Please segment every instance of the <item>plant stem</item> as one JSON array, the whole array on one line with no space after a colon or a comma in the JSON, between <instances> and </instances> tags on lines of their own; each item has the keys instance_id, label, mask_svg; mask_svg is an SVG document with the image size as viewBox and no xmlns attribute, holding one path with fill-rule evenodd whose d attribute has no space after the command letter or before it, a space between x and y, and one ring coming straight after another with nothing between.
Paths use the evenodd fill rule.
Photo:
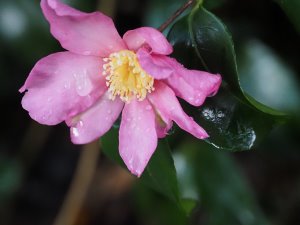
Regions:
<instances>
[{"instance_id":1,"label":"plant stem","mask_svg":"<svg viewBox=\"0 0 300 225\"><path fill-rule=\"evenodd\" d=\"M188 8L196 1L194 0L188 0L185 4L180 7L171 17L158 28L159 31L163 32L175 19L179 16Z\"/></svg>"},{"instance_id":2,"label":"plant stem","mask_svg":"<svg viewBox=\"0 0 300 225\"><path fill-rule=\"evenodd\" d=\"M80 156L76 170L68 192L63 203L61 208L53 224L56 225L74 225L82 206L89 188L89 186L93 178L97 166L97 162L100 154L99 143L96 141L89 144L85 145L81 151Z\"/></svg>"}]
</instances>

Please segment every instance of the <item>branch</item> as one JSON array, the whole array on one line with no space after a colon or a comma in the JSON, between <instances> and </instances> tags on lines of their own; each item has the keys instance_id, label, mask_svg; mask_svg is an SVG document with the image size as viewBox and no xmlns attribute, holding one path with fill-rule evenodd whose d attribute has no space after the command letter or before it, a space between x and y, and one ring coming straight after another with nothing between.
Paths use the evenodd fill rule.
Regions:
<instances>
[{"instance_id":1,"label":"branch","mask_svg":"<svg viewBox=\"0 0 300 225\"><path fill-rule=\"evenodd\" d=\"M190 0L188 1L177 10L171 17L158 28L159 31L163 32L175 19L179 16L188 8L196 1L194 0Z\"/></svg>"}]
</instances>

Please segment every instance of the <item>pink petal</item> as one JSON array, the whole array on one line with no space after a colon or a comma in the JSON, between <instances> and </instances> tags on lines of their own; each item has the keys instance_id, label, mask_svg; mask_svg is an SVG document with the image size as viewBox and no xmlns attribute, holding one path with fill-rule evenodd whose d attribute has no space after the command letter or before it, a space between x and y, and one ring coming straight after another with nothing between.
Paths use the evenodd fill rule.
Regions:
<instances>
[{"instance_id":1,"label":"pink petal","mask_svg":"<svg viewBox=\"0 0 300 225\"><path fill-rule=\"evenodd\" d=\"M112 19L101 13L100 12L88 13L81 12L66 5L57 0L41 0L41 6L44 14L48 21L49 21L52 35L61 43L62 47L72 52L85 55L92 55L105 57L109 55L110 53L119 51L127 48L116 30Z\"/></svg>"},{"instance_id":2,"label":"pink petal","mask_svg":"<svg viewBox=\"0 0 300 225\"><path fill-rule=\"evenodd\" d=\"M99 58L91 56L84 56L78 55L68 52L60 52L48 56L42 59L35 65L26 81L24 85L20 90L22 92L29 90L25 94L22 100L22 107L27 110L32 118L42 124L53 125L57 124L85 110L92 105L97 98L103 94L106 89L105 80L101 74L102 70L102 60Z\"/></svg>"},{"instance_id":3,"label":"pink petal","mask_svg":"<svg viewBox=\"0 0 300 225\"><path fill-rule=\"evenodd\" d=\"M130 50L132 50L136 51L144 45L151 48L151 53L155 53L164 55L168 55L172 53L173 49L171 45L160 31L150 27L142 27L132 30L128 31L124 34L123 39L127 45Z\"/></svg>"},{"instance_id":4,"label":"pink petal","mask_svg":"<svg viewBox=\"0 0 300 225\"><path fill-rule=\"evenodd\" d=\"M132 100L129 104L125 105L122 115L122 119L119 132L119 148L120 154L126 165L131 172L139 177L144 170L149 160L156 148L157 144L157 136L155 128L155 115L152 108L147 99L143 101Z\"/></svg>"},{"instance_id":5,"label":"pink petal","mask_svg":"<svg viewBox=\"0 0 300 225\"><path fill-rule=\"evenodd\" d=\"M201 71L195 70L189 70L185 68L179 63L174 61L172 64L175 71L173 75L167 78L167 83L173 90L178 97L182 98L194 106L198 106L202 105L206 98L206 97L214 95L218 90L221 84L222 80L220 75L216 75Z\"/></svg>"},{"instance_id":6,"label":"pink petal","mask_svg":"<svg viewBox=\"0 0 300 225\"><path fill-rule=\"evenodd\" d=\"M173 91L167 85L162 82L156 82L155 91L148 95L148 98L152 104L156 107L156 109L161 116L162 114L162 118L167 118L172 120L177 123L179 127L195 136L200 139L208 138L208 135L205 130L196 123L192 118L185 114L178 101Z\"/></svg>"},{"instance_id":7,"label":"pink petal","mask_svg":"<svg viewBox=\"0 0 300 225\"><path fill-rule=\"evenodd\" d=\"M171 129L173 125L173 121L169 119L165 118L162 118L160 114L159 116L157 113L156 118L156 130L158 138L163 138L167 135L169 130Z\"/></svg>"},{"instance_id":8,"label":"pink petal","mask_svg":"<svg viewBox=\"0 0 300 225\"><path fill-rule=\"evenodd\" d=\"M172 67L166 59L168 57L159 55L152 54L144 48L140 48L137 52L137 55L139 63L143 69L144 70L150 75L156 79L164 79L170 76L171 76L174 71Z\"/></svg>"},{"instance_id":9,"label":"pink petal","mask_svg":"<svg viewBox=\"0 0 300 225\"><path fill-rule=\"evenodd\" d=\"M93 106L86 111L74 117L70 123L71 129L71 139L73 143L78 144L83 144L88 143L100 137L108 131L116 120L121 112L124 104L118 97L113 101L108 98L108 92L105 93Z\"/></svg>"}]
</instances>

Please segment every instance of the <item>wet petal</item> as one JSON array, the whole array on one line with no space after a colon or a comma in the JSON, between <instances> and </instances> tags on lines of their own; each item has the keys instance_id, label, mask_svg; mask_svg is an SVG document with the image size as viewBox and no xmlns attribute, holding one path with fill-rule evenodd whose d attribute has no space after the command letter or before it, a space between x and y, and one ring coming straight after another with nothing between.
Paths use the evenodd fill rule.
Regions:
<instances>
[{"instance_id":1,"label":"wet petal","mask_svg":"<svg viewBox=\"0 0 300 225\"><path fill-rule=\"evenodd\" d=\"M142 48L138 50L137 55L139 63L144 70L150 75L156 79L163 79L167 78L173 74L174 70L168 61L169 57L159 55L151 54L150 53L147 49L143 48Z\"/></svg>"},{"instance_id":2,"label":"wet petal","mask_svg":"<svg viewBox=\"0 0 300 225\"><path fill-rule=\"evenodd\" d=\"M116 30L112 19L100 12L88 13L81 12L66 5L57 0L41 0L41 6L44 14L48 21L49 21L52 35L61 43L62 47L72 52L85 55L92 55L106 57L111 53L127 48Z\"/></svg>"},{"instance_id":3,"label":"wet petal","mask_svg":"<svg viewBox=\"0 0 300 225\"><path fill-rule=\"evenodd\" d=\"M200 139L203 139L209 137L205 130L196 123L192 118L185 114L180 104L171 88L162 82L157 82L155 86L155 91L148 95L148 98L162 117L163 118L170 119L177 123L179 127L195 136Z\"/></svg>"},{"instance_id":4,"label":"wet petal","mask_svg":"<svg viewBox=\"0 0 300 225\"><path fill-rule=\"evenodd\" d=\"M147 99L143 101L132 100L129 104L126 104L122 113L122 119L120 127L119 136L119 148L120 154L126 165L131 172L139 177L144 170L149 160L156 148L157 144L157 136L155 126L155 115L151 106Z\"/></svg>"},{"instance_id":5,"label":"wet petal","mask_svg":"<svg viewBox=\"0 0 300 225\"><path fill-rule=\"evenodd\" d=\"M169 130L171 129L173 125L173 121L167 118L162 118L157 112L156 119L156 130L158 138L163 138L167 135Z\"/></svg>"},{"instance_id":6,"label":"wet petal","mask_svg":"<svg viewBox=\"0 0 300 225\"><path fill-rule=\"evenodd\" d=\"M221 76L217 74L218 75L211 74L207 72L196 70L189 70L185 68L180 64L174 60L170 62L175 71L172 76L168 77L166 82L173 90L178 97L182 98L186 101L195 106L199 106L202 105L206 98L206 97L214 95L218 90L220 86L222 81Z\"/></svg>"},{"instance_id":7,"label":"wet petal","mask_svg":"<svg viewBox=\"0 0 300 225\"><path fill-rule=\"evenodd\" d=\"M25 94L22 100L22 107L27 110L33 119L42 124L53 125L57 124L85 110L89 107L103 94L106 89L105 80L101 74L102 72L102 61L100 58L91 56L82 56L67 52L60 52L48 56L38 61L30 73L24 85L20 90L22 92L29 90Z\"/></svg>"},{"instance_id":8,"label":"wet petal","mask_svg":"<svg viewBox=\"0 0 300 225\"><path fill-rule=\"evenodd\" d=\"M166 79L165 81L173 90L178 97L182 98L194 106L198 106L202 105L206 98L206 97L214 95L218 90L220 86L222 80L220 75L216 75L208 73L203 71L195 70L190 70L185 68L179 63L174 59L166 56L150 54L146 49L142 48L137 52L137 56L140 64L145 71L149 74L156 79Z\"/></svg>"},{"instance_id":9,"label":"wet petal","mask_svg":"<svg viewBox=\"0 0 300 225\"><path fill-rule=\"evenodd\" d=\"M124 34L123 39L130 50L132 50L136 51L140 48L145 45L150 48L150 52L164 55L168 55L172 53L173 49L171 45L162 33L156 29L149 27L142 27L132 30L128 31Z\"/></svg>"},{"instance_id":10,"label":"wet petal","mask_svg":"<svg viewBox=\"0 0 300 225\"><path fill-rule=\"evenodd\" d=\"M78 144L83 144L88 143L100 137L108 131L116 120L121 112L124 104L118 97L113 101L109 99L109 95L107 91L93 106L86 111L72 118L71 122L68 122L71 127L71 139L73 143Z\"/></svg>"}]
</instances>

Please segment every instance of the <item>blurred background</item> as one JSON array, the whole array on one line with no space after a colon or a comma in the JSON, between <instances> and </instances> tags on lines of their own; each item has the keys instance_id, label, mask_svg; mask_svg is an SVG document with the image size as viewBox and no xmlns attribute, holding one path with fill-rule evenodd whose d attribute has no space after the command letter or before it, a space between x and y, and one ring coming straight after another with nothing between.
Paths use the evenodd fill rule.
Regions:
<instances>
[{"instance_id":1,"label":"blurred background","mask_svg":"<svg viewBox=\"0 0 300 225\"><path fill-rule=\"evenodd\" d=\"M100 153L98 143L83 146L73 145L69 138L69 129L63 124L52 127L40 125L33 121L21 106L22 95L18 92L34 64L41 58L55 52L62 50L57 41L51 36L48 24L42 14L38 0L0 0L0 86L1 112L0 159L0 224L7 225L97 225L137 224L146 225L158 224L167 225L193 224L216 225L245 225L256 224L295 225L300 224L300 132L299 119L295 118L288 123L275 127L272 132L251 151L234 153L220 151L194 139L187 134L175 130L169 138L173 152L181 190L187 198L197 198L199 202L189 217L164 196L142 184L126 171ZM299 80L300 64L299 23L294 26L279 5L271 0L206 0L206 6L225 22L231 32L236 46L238 63L243 88L258 100L274 108L295 111L299 110L300 98ZM90 11L100 10L113 17L117 28L121 35L128 30L145 25L159 27L185 0L69 0L65 2L83 11Z\"/></svg>"}]
</instances>

